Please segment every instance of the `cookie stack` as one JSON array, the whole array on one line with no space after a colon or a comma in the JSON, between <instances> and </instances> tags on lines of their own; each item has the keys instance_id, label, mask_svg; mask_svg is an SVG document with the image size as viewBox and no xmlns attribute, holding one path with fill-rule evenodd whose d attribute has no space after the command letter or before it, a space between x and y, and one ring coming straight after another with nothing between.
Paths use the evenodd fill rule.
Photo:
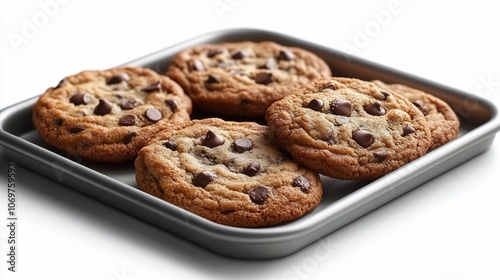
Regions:
<instances>
[{"instance_id":1,"label":"cookie stack","mask_svg":"<svg viewBox=\"0 0 500 280\"><path fill-rule=\"evenodd\" d=\"M401 85L386 84L381 81L363 81L358 79L332 76L329 66L319 57L307 50L268 42L234 42L196 46L183 51L173 57L164 74L138 67L127 67L96 71L85 71L65 78L55 87L50 87L33 106L33 122L43 140L64 153L88 161L115 162L134 161L137 185L143 191L220 224L242 227L259 227L279 224L297 219L316 208L322 197L321 175L343 180L369 180L378 178L458 137L459 121L452 109L443 101L427 93Z\"/></svg>"}]
</instances>

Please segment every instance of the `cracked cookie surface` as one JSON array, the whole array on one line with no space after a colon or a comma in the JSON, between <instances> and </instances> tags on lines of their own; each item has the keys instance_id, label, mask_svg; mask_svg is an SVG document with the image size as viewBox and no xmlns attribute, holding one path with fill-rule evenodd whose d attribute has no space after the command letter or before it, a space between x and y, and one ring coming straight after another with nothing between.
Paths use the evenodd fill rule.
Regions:
<instances>
[{"instance_id":1,"label":"cracked cookie surface","mask_svg":"<svg viewBox=\"0 0 500 280\"><path fill-rule=\"evenodd\" d=\"M136 180L141 190L217 223L240 227L258 227L274 225L296 219L313 210L319 203L322 197L322 185L318 174L301 166L287 157L272 142L272 135L266 126L250 122L231 122L213 118L199 120L195 120L179 125L174 129L162 132L148 145L141 150L135 162Z\"/></svg>"},{"instance_id":2,"label":"cracked cookie surface","mask_svg":"<svg viewBox=\"0 0 500 280\"><path fill-rule=\"evenodd\" d=\"M184 50L173 58L166 74L180 84L191 98L196 109L211 114L242 117L263 117L268 106L273 102L280 99L299 86L321 77L329 77L331 73L329 66L320 58L311 52L295 47L282 46L273 42L237 42L233 43L209 44L197 46Z\"/></svg>"},{"instance_id":3,"label":"cracked cookie surface","mask_svg":"<svg viewBox=\"0 0 500 280\"><path fill-rule=\"evenodd\" d=\"M33 107L33 122L42 139L50 145L74 157L90 161L113 162L121 162L134 159L140 149L158 132L175 123L180 123L190 120L191 102L180 86L166 76L160 75L150 69L131 67L124 67L105 70L85 71L64 78L57 86L47 89L45 93L41 95Z\"/></svg>"},{"instance_id":4,"label":"cracked cookie surface","mask_svg":"<svg viewBox=\"0 0 500 280\"><path fill-rule=\"evenodd\" d=\"M382 89L372 83L350 78L325 78L303 87L292 94L272 104L267 111L266 120L275 137L275 142L298 162L326 176L346 180L374 179L386 174L423 155L430 145L430 133L424 115L410 101L398 94L386 89Z\"/></svg>"}]
</instances>

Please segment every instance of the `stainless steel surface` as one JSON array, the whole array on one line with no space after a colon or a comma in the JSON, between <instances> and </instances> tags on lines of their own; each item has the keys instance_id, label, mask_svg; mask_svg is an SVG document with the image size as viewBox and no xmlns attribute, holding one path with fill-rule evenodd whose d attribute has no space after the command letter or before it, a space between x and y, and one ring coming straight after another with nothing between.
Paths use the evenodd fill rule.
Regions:
<instances>
[{"instance_id":1,"label":"stainless steel surface","mask_svg":"<svg viewBox=\"0 0 500 280\"><path fill-rule=\"evenodd\" d=\"M144 193L137 189L131 163L118 165L96 164L81 162L49 147L40 139L31 122L31 108L37 98L30 99L0 111L0 142L10 157L19 163L50 178L73 188L217 253L236 258L263 259L285 256L296 251L442 173L488 149L500 127L497 107L488 101L473 95L351 56L335 50L309 43L299 39L259 30L233 29L209 33L124 64L149 67L163 74L171 57L184 48L203 43L246 40L259 41L271 40L284 45L292 45L308 49L326 60L335 75L402 83L427 91L447 101L461 118L462 124L459 138L373 182L351 181L341 181L323 177L324 187L323 201L313 212L296 221L275 227L251 229L229 227L213 223Z\"/></svg>"}]
</instances>

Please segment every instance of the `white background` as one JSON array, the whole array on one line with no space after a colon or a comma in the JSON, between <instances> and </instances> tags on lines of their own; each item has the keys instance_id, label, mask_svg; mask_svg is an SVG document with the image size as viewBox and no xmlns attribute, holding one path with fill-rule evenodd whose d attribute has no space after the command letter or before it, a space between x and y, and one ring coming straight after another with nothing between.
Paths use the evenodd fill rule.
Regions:
<instances>
[{"instance_id":1,"label":"white background","mask_svg":"<svg viewBox=\"0 0 500 280\"><path fill-rule=\"evenodd\" d=\"M17 256L16 274L7 270L7 160L3 157L0 162L0 275L0 279L101 279L105 280L152 279L429 279L448 280L500 279L500 192L499 188L500 142L497 137L490 150L451 170L323 239L323 245L315 243L290 256L274 260L254 261L233 260L216 255L34 173L19 165L16 169L18 203ZM25 0L0 2L1 51L0 56L0 108L42 93L47 87L56 85L62 77L84 70L112 67L209 31L235 27L250 27L276 31L341 50L356 46L355 55L478 95L500 105L500 50L498 5L496 1L453 1L407 0L345 1L191 0L175 1L123 1ZM321 257L314 253L323 248L327 246Z\"/></svg>"}]
</instances>

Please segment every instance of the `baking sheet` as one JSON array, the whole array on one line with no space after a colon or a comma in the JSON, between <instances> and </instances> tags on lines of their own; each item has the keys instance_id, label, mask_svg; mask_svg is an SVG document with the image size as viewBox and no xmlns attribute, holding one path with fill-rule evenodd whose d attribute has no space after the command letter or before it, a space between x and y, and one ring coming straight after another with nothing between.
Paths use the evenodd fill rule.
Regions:
<instances>
[{"instance_id":1,"label":"baking sheet","mask_svg":"<svg viewBox=\"0 0 500 280\"><path fill-rule=\"evenodd\" d=\"M314 211L295 221L272 227L252 229L231 227L214 223L138 190L135 181L133 163L119 164L88 163L58 152L45 144L38 135L31 122L31 109L38 96L0 110L0 143L12 159L25 166L50 178L153 224L212 251L230 257L252 259L265 259L285 256L296 251L455 166L488 149L500 127L497 107L488 101L462 91L429 81L322 46L317 45L292 37L262 30L242 29L231 29L208 33L123 64L150 68L160 73L164 73L171 57L186 48L197 44L247 40L254 41L274 41L279 44L300 47L313 52L324 59L330 66L334 75L370 80L377 79L390 83L402 83L431 93L449 103L461 119L461 129L459 138L377 180L371 181L343 181L322 177L324 188L323 200Z\"/></svg>"}]
</instances>

